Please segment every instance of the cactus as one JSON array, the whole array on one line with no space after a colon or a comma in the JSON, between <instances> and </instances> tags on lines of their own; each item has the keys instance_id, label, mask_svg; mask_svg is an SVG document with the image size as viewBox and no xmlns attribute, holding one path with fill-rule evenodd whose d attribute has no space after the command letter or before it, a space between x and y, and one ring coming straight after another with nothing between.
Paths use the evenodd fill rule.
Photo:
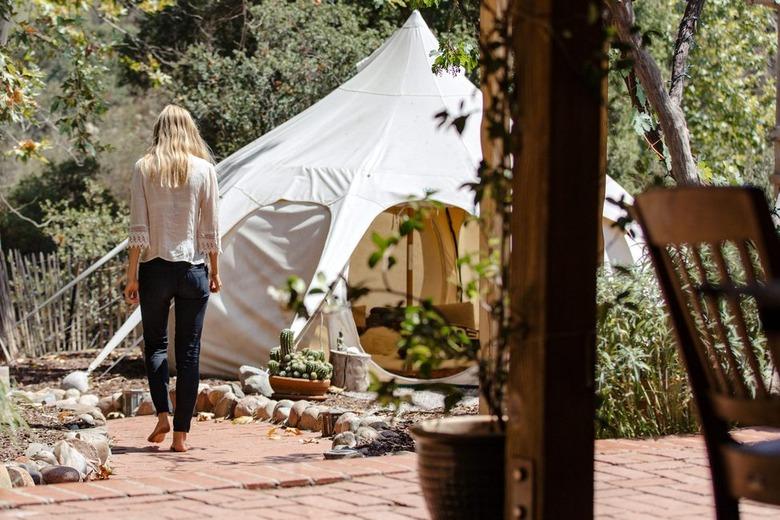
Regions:
<instances>
[{"instance_id":1,"label":"cactus","mask_svg":"<svg viewBox=\"0 0 780 520\"><path fill-rule=\"evenodd\" d=\"M281 354L286 361L288 355L292 355L294 351L293 345L294 339L294 332L290 329L283 329L280 334L280 348Z\"/></svg>"},{"instance_id":2,"label":"cactus","mask_svg":"<svg viewBox=\"0 0 780 520\"><path fill-rule=\"evenodd\" d=\"M293 332L289 329L284 329L280 335L280 346L271 350L270 357L267 367L270 374L285 377L293 377L312 381L329 379L332 374L333 366L325 361L325 353L321 350L314 350L310 348L304 348L298 351L293 348Z\"/></svg>"}]
</instances>

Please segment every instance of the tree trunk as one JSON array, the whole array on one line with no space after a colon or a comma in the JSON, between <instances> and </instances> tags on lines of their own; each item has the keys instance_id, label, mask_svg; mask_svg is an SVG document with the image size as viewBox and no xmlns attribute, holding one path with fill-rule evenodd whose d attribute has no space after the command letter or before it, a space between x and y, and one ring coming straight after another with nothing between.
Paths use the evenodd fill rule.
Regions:
<instances>
[{"instance_id":1,"label":"tree trunk","mask_svg":"<svg viewBox=\"0 0 780 520\"><path fill-rule=\"evenodd\" d=\"M642 44L642 35L635 32L635 17L631 0L610 0L607 4L620 40L629 46L630 54L634 61L634 70L645 91L646 96L658 118L671 164L671 175L679 185L692 185L701 184L697 167L690 148L689 134L685 117L679 104L667 91L658 65ZM676 52L675 59L680 59L682 65L687 57L687 51ZM682 89L682 79L678 86Z\"/></svg>"},{"instance_id":2,"label":"tree trunk","mask_svg":"<svg viewBox=\"0 0 780 520\"><path fill-rule=\"evenodd\" d=\"M11 14L10 10L6 11L9 8L5 8L0 11L0 47L5 47L7 43L12 25Z\"/></svg>"},{"instance_id":3,"label":"tree trunk","mask_svg":"<svg viewBox=\"0 0 780 520\"><path fill-rule=\"evenodd\" d=\"M689 53L693 43L693 38L701 13L702 8L705 0L688 0L685 11L679 27L678 34L673 55L672 63L670 87L669 91L671 99L680 107L683 95L684 84L684 80L687 73L687 62Z\"/></svg>"}]
</instances>

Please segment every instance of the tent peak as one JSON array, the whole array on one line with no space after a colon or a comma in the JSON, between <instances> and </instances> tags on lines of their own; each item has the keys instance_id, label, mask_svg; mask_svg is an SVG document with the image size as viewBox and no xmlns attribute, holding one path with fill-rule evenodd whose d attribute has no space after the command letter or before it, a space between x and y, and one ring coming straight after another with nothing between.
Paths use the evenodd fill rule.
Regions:
<instances>
[{"instance_id":1,"label":"tent peak","mask_svg":"<svg viewBox=\"0 0 780 520\"><path fill-rule=\"evenodd\" d=\"M405 23L404 22L403 28L410 28L427 27L427 25L419 11L415 9Z\"/></svg>"}]
</instances>

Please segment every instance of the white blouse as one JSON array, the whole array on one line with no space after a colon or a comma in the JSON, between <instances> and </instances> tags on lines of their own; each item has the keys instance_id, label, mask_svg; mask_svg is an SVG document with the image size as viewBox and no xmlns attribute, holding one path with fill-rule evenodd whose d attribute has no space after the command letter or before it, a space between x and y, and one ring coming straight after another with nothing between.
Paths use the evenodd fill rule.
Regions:
<instances>
[{"instance_id":1,"label":"white blouse","mask_svg":"<svg viewBox=\"0 0 780 520\"><path fill-rule=\"evenodd\" d=\"M131 214L129 232L129 247L141 247L141 263L158 257L170 261L184 261L194 264L203 263L208 253L221 252L220 236L218 226L218 185L214 166L205 160L192 156L186 184L174 188L164 187L141 172L140 161L135 164L131 186Z\"/></svg>"}]
</instances>

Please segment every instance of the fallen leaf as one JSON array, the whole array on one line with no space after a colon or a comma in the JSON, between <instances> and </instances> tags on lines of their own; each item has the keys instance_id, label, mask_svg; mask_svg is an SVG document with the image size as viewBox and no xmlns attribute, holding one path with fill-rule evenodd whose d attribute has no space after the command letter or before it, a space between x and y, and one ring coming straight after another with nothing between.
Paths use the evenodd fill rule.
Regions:
<instances>
[{"instance_id":1,"label":"fallen leaf","mask_svg":"<svg viewBox=\"0 0 780 520\"><path fill-rule=\"evenodd\" d=\"M252 423L254 419L250 416L241 416L243 417L233 418L232 423L237 425L246 424Z\"/></svg>"},{"instance_id":2,"label":"fallen leaf","mask_svg":"<svg viewBox=\"0 0 780 520\"><path fill-rule=\"evenodd\" d=\"M286 427L285 429L285 433L291 435L297 436L302 434L302 432L297 428Z\"/></svg>"},{"instance_id":3,"label":"fallen leaf","mask_svg":"<svg viewBox=\"0 0 780 520\"><path fill-rule=\"evenodd\" d=\"M108 464L103 464L98 467L96 472L92 474L92 480L108 480L110 476L114 473L111 468Z\"/></svg>"},{"instance_id":4,"label":"fallen leaf","mask_svg":"<svg viewBox=\"0 0 780 520\"><path fill-rule=\"evenodd\" d=\"M197 415L197 421L201 422L210 420L214 418L214 414L209 412L199 412Z\"/></svg>"},{"instance_id":5,"label":"fallen leaf","mask_svg":"<svg viewBox=\"0 0 780 520\"><path fill-rule=\"evenodd\" d=\"M303 444L318 444L319 442L319 440L315 438L311 437L313 438L304 439L300 439L299 442Z\"/></svg>"}]
</instances>

